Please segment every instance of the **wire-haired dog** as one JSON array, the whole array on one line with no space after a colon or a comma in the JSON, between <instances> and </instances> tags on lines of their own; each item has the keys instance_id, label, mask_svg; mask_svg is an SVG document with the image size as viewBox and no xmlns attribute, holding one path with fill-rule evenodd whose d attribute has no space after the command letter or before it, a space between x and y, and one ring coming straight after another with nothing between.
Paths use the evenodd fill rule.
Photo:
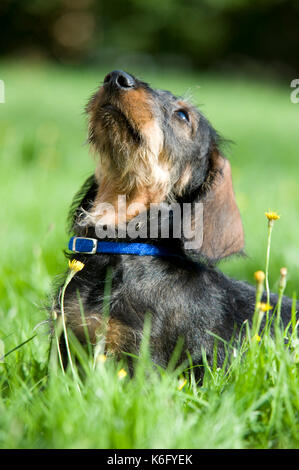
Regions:
<instances>
[{"instance_id":1,"label":"wire-haired dog","mask_svg":"<svg viewBox=\"0 0 299 470\"><path fill-rule=\"evenodd\" d=\"M64 304L67 323L82 343L86 340L86 325L91 342L95 344L105 338L105 351L119 357L123 351L137 354L142 337L145 317L149 313L151 326L150 346L153 362L163 366L167 364L179 339L183 340L182 360L189 353L195 366L202 364L202 349L210 361L213 357L214 335L228 341L239 331L245 319L252 319L256 295L253 287L245 283L227 278L215 268L215 263L225 257L242 252L244 243L242 223L234 195L229 161L220 154L220 138L208 121L195 107L167 91L151 89L149 85L122 71L113 71L106 76L103 84L89 101L87 108L89 119L89 142L100 159L94 175L89 178L75 199L71 216L72 232L76 235L71 239L69 247L73 252L70 256L84 263L84 269L78 272L67 287ZM174 211L169 211L169 238L163 236L162 217L157 217L158 230L151 230L151 208L172 203L181 224L175 235ZM111 290L109 294L109 319L102 320L105 282L109 269L112 273ZM285 297L282 306L282 319L284 323L290 321L291 301ZM218 342L218 365L222 365L225 352L222 342ZM184 210L190 208L189 232L184 229ZM271 305L276 306L278 296L271 294ZM83 325L79 297L82 302L85 320ZM197 230L201 233L200 240L196 240Z\"/></svg>"}]
</instances>

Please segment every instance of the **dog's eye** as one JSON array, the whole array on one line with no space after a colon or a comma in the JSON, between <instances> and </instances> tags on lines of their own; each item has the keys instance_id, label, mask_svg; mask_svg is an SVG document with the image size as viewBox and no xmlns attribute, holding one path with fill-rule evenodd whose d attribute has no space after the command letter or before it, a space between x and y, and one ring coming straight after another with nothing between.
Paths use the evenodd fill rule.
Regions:
<instances>
[{"instance_id":1,"label":"dog's eye","mask_svg":"<svg viewBox=\"0 0 299 470\"><path fill-rule=\"evenodd\" d=\"M186 122L189 122L189 114L184 109L180 109L176 111L176 115L182 120Z\"/></svg>"}]
</instances>

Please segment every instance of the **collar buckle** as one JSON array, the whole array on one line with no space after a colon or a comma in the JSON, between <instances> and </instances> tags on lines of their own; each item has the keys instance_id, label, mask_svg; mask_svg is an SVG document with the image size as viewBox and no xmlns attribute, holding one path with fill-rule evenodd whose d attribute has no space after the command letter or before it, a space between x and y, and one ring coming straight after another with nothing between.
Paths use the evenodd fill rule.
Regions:
<instances>
[{"instance_id":1,"label":"collar buckle","mask_svg":"<svg viewBox=\"0 0 299 470\"><path fill-rule=\"evenodd\" d=\"M77 237L73 237L71 250L76 253L89 254L95 254L97 251L98 240L93 238ZM78 241L78 246L77 244Z\"/></svg>"}]
</instances>

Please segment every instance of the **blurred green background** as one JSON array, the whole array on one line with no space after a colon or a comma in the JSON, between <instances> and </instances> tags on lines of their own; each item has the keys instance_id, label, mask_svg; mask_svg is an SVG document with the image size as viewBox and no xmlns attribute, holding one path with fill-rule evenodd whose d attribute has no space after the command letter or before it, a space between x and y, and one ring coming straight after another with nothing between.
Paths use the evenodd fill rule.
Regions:
<instances>
[{"instance_id":1,"label":"blurred green background","mask_svg":"<svg viewBox=\"0 0 299 470\"><path fill-rule=\"evenodd\" d=\"M65 219L72 197L86 177L93 171L94 163L85 144L86 120L83 110L87 100L111 69L122 68L149 82L154 87L161 87L192 99L223 136L234 141L226 155L231 159L235 190L245 227L247 259L234 258L221 264L221 269L237 278L253 282L253 272L265 266L267 226L264 212L269 209L278 211L282 218L275 223L271 252L270 279L272 290L276 290L280 266L287 266L289 272L287 294L299 293L299 216L298 160L299 156L299 105L290 101L290 82L295 78L299 60L297 51L299 2L288 0L215 0L131 1L55 0L46 2L39 0L2 0L0 8L0 79L5 83L5 103L0 103L0 185L1 209L0 240L1 245L0 282L0 314L5 321L1 322L0 333L10 336L11 346L26 338L36 322L45 318L46 314L42 307L54 276L64 270L66 265L62 250L66 247L67 239Z\"/></svg>"},{"instance_id":2,"label":"blurred green background","mask_svg":"<svg viewBox=\"0 0 299 470\"><path fill-rule=\"evenodd\" d=\"M119 0L104 1L100 0L1 0L0 13L0 54L10 57L13 53L21 57L25 55L34 58L49 58L61 63L86 64L109 64L113 61L118 65L132 66L136 65L161 67L178 66L185 68L227 69L237 71L244 67L249 71L257 71L261 74L267 69L279 75L293 74L298 68L299 63L298 46L298 33L299 5L297 0Z\"/></svg>"}]
</instances>

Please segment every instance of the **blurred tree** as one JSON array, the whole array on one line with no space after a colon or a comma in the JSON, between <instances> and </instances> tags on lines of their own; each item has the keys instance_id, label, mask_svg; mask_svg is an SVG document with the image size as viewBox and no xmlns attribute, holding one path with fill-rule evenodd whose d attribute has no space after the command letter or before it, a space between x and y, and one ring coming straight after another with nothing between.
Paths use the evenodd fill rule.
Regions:
<instances>
[{"instance_id":1,"label":"blurred tree","mask_svg":"<svg viewBox=\"0 0 299 470\"><path fill-rule=\"evenodd\" d=\"M88 62L102 62L108 59L112 60L124 54L135 55L140 59L148 57L159 62L182 61L198 68L207 67L245 64L254 62L261 67L271 68L283 73L294 73L299 67L299 56L297 52L298 36L299 6L298 0L120 0L47 0L1 0L0 13L0 55L7 56L12 54L45 56L58 61L75 63Z\"/></svg>"}]
</instances>

